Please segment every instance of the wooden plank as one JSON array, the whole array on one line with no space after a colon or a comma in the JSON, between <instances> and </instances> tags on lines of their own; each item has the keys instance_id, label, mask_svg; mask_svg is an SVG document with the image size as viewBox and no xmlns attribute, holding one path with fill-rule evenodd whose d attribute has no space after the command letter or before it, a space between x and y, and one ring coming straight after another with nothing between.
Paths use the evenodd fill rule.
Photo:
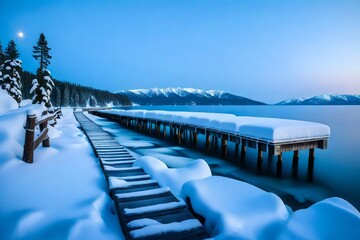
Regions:
<instances>
[{"instance_id":1,"label":"wooden plank","mask_svg":"<svg viewBox=\"0 0 360 240\"><path fill-rule=\"evenodd\" d=\"M43 129L43 130L34 142L34 150L38 147L41 142L45 139L46 136L47 138L48 128L47 128Z\"/></svg>"},{"instance_id":2,"label":"wooden plank","mask_svg":"<svg viewBox=\"0 0 360 240\"><path fill-rule=\"evenodd\" d=\"M141 191L153 189L160 188L160 186L156 183L148 183L150 184L145 184L136 186L129 188L124 188L120 189L116 188L112 190L115 194L122 193L131 193Z\"/></svg>"},{"instance_id":3,"label":"wooden plank","mask_svg":"<svg viewBox=\"0 0 360 240\"><path fill-rule=\"evenodd\" d=\"M175 202L179 202L177 198L172 195L169 195L171 196L153 198L141 200L131 201L126 202L118 201L119 206L122 208L134 208L148 206L165 203Z\"/></svg>"}]
</instances>

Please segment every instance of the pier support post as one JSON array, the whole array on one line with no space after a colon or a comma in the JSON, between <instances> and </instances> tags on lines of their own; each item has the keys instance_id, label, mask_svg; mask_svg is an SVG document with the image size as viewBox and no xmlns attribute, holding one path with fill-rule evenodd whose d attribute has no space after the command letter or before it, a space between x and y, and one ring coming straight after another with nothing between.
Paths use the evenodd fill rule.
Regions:
<instances>
[{"instance_id":1,"label":"pier support post","mask_svg":"<svg viewBox=\"0 0 360 240\"><path fill-rule=\"evenodd\" d=\"M156 122L155 125L156 126L155 131L155 135L158 137L160 134L160 123L158 122Z\"/></svg>"},{"instance_id":2,"label":"pier support post","mask_svg":"<svg viewBox=\"0 0 360 240\"><path fill-rule=\"evenodd\" d=\"M182 143L182 142L183 128L182 130L179 126L178 131L178 144L181 145Z\"/></svg>"},{"instance_id":3,"label":"pier support post","mask_svg":"<svg viewBox=\"0 0 360 240\"><path fill-rule=\"evenodd\" d=\"M210 135L207 131L206 134L206 151L208 152L209 151L210 143L211 143L210 139Z\"/></svg>"},{"instance_id":4,"label":"pier support post","mask_svg":"<svg viewBox=\"0 0 360 240\"><path fill-rule=\"evenodd\" d=\"M221 150L222 156L226 158L227 156L227 147L228 149L227 143L228 135L223 134L221 140Z\"/></svg>"},{"instance_id":5,"label":"pier support post","mask_svg":"<svg viewBox=\"0 0 360 240\"><path fill-rule=\"evenodd\" d=\"M173 138L173 134L174 136L173 131L174 130L172 124L169 124L170 137L171 141Z\"/></svg>"},{"instance_id":6,"label":"pier support post","mask_svg":"<svg viewBox=\"0 0 360 240\"><path fill-rule=\"evenodd\" d=\"M214 147L213 151L215 155L217 154L218 146L218 137L216 136L217 137L213 136L214 143Z\"/></svg>"},{"instance_id":7,"label":"pier support post","mask_svg":"<svg viewBox=\"0 0 360 240\"><path fill-rule=\"evenodd\" d=\"M194 131L193 134L193 143L195 148L196 148L198 140L198 133Z\"/></svg>"},{"instance_id":8,"label":"pier support post","mask_svg":"<svg viewBox=\"0 0 360 240\"><path fill-rule=\"evenodd\" d=\"M243 165L245 163L246 151L246 139L241 139L241 164Z\"/></svg>"},{"instance_id":9,"label":"pier support post","mask_svg":"<svg viewBox=\"0 0 360 240\"><path fill-rule=\"evenodd\" d=\"M236 143L235 146L234 160L236 163L238 155L239 151L239 143Z\"/></svg>"},{"instance_id":10,"label":"pier support post","mask_svg":"<svg viewBox=\"0 0 360 240\"><path fill-rule=\"evenodd\" d=\"M277 171L276 173L277 177L281 177L282 175L282 152L280 152L279 156L278 154L277 167Z\"/></svg>"},{"instance_id":11,"label":"pier support post","mask_svg":"<svg viewBox=\"0 0 360 240\"><path fill-rule=\"evenodd\" d=\"M299 155L299 151L297 150L295 150L293 155L293 159L292 174L293 178L297 178L298 176L298 167Z\"/></svg>"},{"instance_id":12,"label":"pier support post","mask_svg":"<svg viewBox=\"0 0 360 240\"><path fill-rule=\"evenodd\" d=\"M314 153L315 155L315 149L313 148L311 149L309 149L309 153L308 166L308 181L312 181L313 179L314 163L315 157Z\"/></svg>"},{"instance_id":13,"label":"pier support post","mask_svg":"<svg viewBox=\"0 0 360 240\"><path fill-rule=\"evenodd\" d=\"M258 150L257 165L257 172L260 173L262 172L262 166L263 158L263 154L261 149L259 145L258 146Z\"/></svg>"},{"instance_id":14,"label":"pier support post","mask_svg":"<svg viewBox=\"0 0 360 240\"><path fill-rule=\"evenodd\" d=\"M164 122L163 127L163 139L166 139L166 125Z\"/></svg>"}]
</instances>

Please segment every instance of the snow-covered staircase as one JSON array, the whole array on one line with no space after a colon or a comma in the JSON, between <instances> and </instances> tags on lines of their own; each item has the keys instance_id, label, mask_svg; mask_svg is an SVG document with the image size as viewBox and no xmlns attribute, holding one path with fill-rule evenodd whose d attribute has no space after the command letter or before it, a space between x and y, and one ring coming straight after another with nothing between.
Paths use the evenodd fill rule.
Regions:
<instances>
[{"instance_id":1,"label":"snow-covered staircase","mask_svg":"<svg viewBox=\"0 0 360 240\"><path fill-rule=\"evenodd\" d=\"M133 167L134 157L109 134L83 114L82 112L74 112L75 117L79 122L90 141L103 169L109 188L110 193L114 201L119 221L126 239L205 239L210 237L202 225L189 211L184 201L174 196L167 187L162 187L141 168L137 167Z\"/></svg>"}]
</instances>

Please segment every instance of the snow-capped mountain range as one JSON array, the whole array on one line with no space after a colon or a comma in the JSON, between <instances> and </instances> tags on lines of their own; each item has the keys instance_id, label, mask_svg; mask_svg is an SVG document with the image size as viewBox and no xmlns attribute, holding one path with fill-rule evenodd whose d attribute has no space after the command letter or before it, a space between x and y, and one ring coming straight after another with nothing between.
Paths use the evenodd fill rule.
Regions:
<instances>
[{"instance_id":1,"label":"snow-capped mountain range","mask_svg":"<svg viewBox=\"0 0 360 240\"><path fill-rule=\"evenodd\" d=\"M143 105L263 105L264 103L218 90L205 90L190 88L181 88L161 88L137 89L117 92L119 93L127 95L134 104ZM321 95L309 98L294 98L282 101L275 105L360 105L360 95L340 94L334 94L332 95Z\"/></svg>"},{"instance_id":2,"label":"snow-capped mountain range","mask_svg":"<svg viewBox=\"0 0 360 240\"><path fill-rule=\"evenodd\" d=\"M360 105L360 95L340 94L334 94L332 95L321 95L305 99L306 98L295 98L286 100L278 103L278 105Z\"/></svg>"},{"instance_id":3,"label":"snow-capped mountain range","mask_svg":"<svg viewBox=\"0 0 360 240\"><path fill-rule=\"evenodd\" d=\"M127 95L134 104L145 105L263 105L264 103L228 93L223 91L215 90L205 90L190 88L152 88L150 89L137 89L125 91L117 92L119 93Z\"/></svg>"}]
</instances>

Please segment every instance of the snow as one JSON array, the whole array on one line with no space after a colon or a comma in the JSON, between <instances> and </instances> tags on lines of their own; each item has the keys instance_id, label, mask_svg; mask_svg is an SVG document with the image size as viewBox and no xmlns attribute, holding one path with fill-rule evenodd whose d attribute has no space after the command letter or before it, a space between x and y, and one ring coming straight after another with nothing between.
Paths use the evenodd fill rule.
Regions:
<instances>
[{"instance_id":1,"label":"snow","mask_svg":"<svg viewBox=\"0 0 360 240\"><path fill-rule=\"evenodd\" d=\"M0 115L5 113L11 110L17 109L18 108L18 104L11 96L7 94L7 92L2 89L0 89Z\"/></svg>"},{"instance_id":2,"label":"snow","mask_svg":"<svg viewBox=\"0 0 360 240\"><path fill-rule=\"evenodd\" d=\"M299 140L303 140L315 138L325 138L329 137L330 133L330 128L323 124L311 122L291 120L271 118L258 118L257 122L245 124L239 127L239 131L241 135L253 138L257 138L265 141L278 142L294 141Z\"/></svg>"},{"instance_id":3,"label":"snow","mask_svg":"<svg viewBox=\"0 0 360 240\"><path fill-rule=\"evenodd\" d=\"M154 96L154 95L159 96L164 96L168 97L170 94L174 94L183 97L192 94L202 95L206 97L212 97L216 96L220 97L224 92L223 91L215 90L204 90L192 88L182 88L178 87L176 88L161 88L141 89L136 89L125 91L121 91L118 93L124 93L129 92L133 94L139 95Z\"/></svg>"},{"instance_id":4,"label":"snow","mask_svg":"<svg viewBox=\"0 0 360 240\"><path fill-rule=\"evenodd\" d=\"M105 111L105 112L122 116L130 116L140 118L146 118L158 120L197 127L207 128L232 134L237 134L246 137L273 143L300 141L317 138L328 138L330 135L330 128L326 125L314 122L291 120L287 119L254 117L242 116L236 116L232 114L198 112L156 111L137 110L125 111Z\"/></svg>"},{"instance_id":5,"label":"snow","mask_svg":"<svg viewBox=\"0 0 360 240\"><path fill-rule=\"evenodd\" d=\"M125 180L120 178L114 177L109 177L109 189L120 188L128 188L140 185L147 184L157 183L157 181L152 179L148 180L136 181L132 182L128 182Z\"/></svg>"},{"instance_id":6,"label":"snow","mask_svg":"<svg viewBox=\"0 0 360 240\"><path fill-rule=\"evenodd\" d=\"M148 190L134 192L128 193L120 193L116 194L116 197L121 199L122 198L140 197L145 196L157 195L169 192L171 190L167 187L163 187L159 188Z\"/></svg>"},{"instance_id":7,"label":"snow","mask_svg":"<svg viewBox=\"0 0 360 240\"><path fill-rule=\"evenodd\" d=\"M274 239L288 219L289 214L284 204L279 197L272 193L269 193L247 183L223 177L213 176L200 180L196 180L185 183L182 189L183 195L189 198L195 212L205 218L205 227L208 232L217 239Z\"/></svg>"},{"instance_id":8,"label":"snow","mask_svg":"<svg viewBox=\"0 0 360 240\"><path fill-rule=\"evenodd\" d=\"M139 170L142 168L136 167L124 167L116 168L118 167L109 166L105 165L104 168L107 171L124 171L135 170Z\"/></svg>"},{"instance_id":9,"label":"snow","mask_svg":"<svg viewBox=\"0 0 360 240\"><path fill-rule=\"evenodd\" d=\"M133 224L134 225L146 224L145 227L141 228L142 229L132 230L130 233L131 237L135 238L143 238L152 235L159 235L164 233L173 232L189 231L193 229L202 227L201 223L198 220L194 219L190 219L179 222L175 222L166 224L162 224L154 220L142 220L142 222ZM136 219L132 222L137 221Z\"/></svg>"},{"instance_id":10,"label":"snow","mask_svg":"<svg viewBox=\"0 0 360 240\"><path fill-rule=\"evenodd\" d=\"M159 211L163 211L173 209L184 207L187 205L183 202L185 201L180 200L179 202L171 202L158 204L147 206L140 207L134 208L124 208L124 213L127 215L142 214L155 212Z\"/></svg>"},{"instance_id":11,"label":"snow","mask_svg":"<svg viewBox=\"0 0 360 240\"><path fill-rule=\"evenodd\" d=\"M63 116L54 128L49 125L49 134L51 147L45 148L40 145L34 152L34 164L27 164L21 160L22 156L25 131L23 127L26 118L27 110L33 109L38 117L41 116L42 111L46 109L43 105L29 105L11 110L0 116L0 187L1 191L0 204L0 239L119 239L123 238L116 215L112 214L113 202L106 192L107 185L100 167L91 147L86 138L79 128L71 110L63 109ZM0 105L3 105L3 97L1 97Z\"/></svg>"},{"instance_id":12,"label":"snow","mask_svg":"<svg viewBox=\"0 0 360 240\"><path fill-rule=\"evenodd\" d=\"M302 239L360 239L360 214L351 204L340 198L335 197L333 198L329 198L314 204L307 209L299 210L292 214L288 222L278 238L279 240Z\"/></svg>"},{"instance_id":13,"label":"snow","mask_svg":"<svg viewBox=\"0 0 360 240\"><path fill-rule=\"evenodd\" d=\"M183 185L187 182L191 180L198 179L202 179L211 176L211 171L208 165L205 161L201 159L195 160L191 162L186 166L182 168L173 168L169 169L163 162L156 158L148 156L145 156L140 158L135 161L134 166L138 166L143 168L145 172L146 172L159 182L160 185L169 187L172 193L177 196L181 196L181 189Z\"/></svg>"}]
</instances>

